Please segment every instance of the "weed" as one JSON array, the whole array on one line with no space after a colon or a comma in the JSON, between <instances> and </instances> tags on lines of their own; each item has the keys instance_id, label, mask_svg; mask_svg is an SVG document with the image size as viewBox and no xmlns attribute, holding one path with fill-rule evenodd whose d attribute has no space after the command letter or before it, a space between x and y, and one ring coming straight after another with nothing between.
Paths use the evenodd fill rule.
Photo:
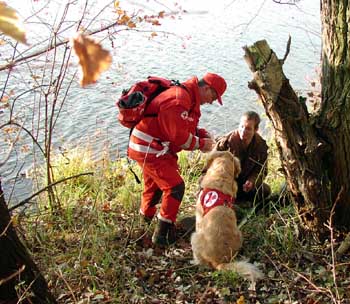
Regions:
<instances>
[{"instance_id":1,"label":"weed","mask_svg":"<svg viewBox=\"0 0 350 304\"><path fill-rule=\"evenodd\" d=\"M243 256L256 263L265 274L266 279L259 283L253 296L248 289L248 284L234 272L213 271L207 268L191 265L192 255L190 242L182 238L176 245L164 250L152 246L151 239L154 223L148 228L139 221L138 212L142 188L128 169L128 164L125 159L110 160L107 156L103 162L95 162L90 153L82 151L74 151L65 155L71 160L68 164L61 159L55 163L55 175L57 179L81 172L94 171L93 177L79 177L57 185L62 211L54 214L48 211L45 199L40 200L37 208L18 218L17 229L20 229L27 245L35 260L46 275L50 287L61 303L235 303L243 297L247 303L283 303L305 303L305 299L311 303L330 303L330 299L337 291L339 297L349 297L347 274L350 270L349 262L336 267L337 273L343 280L335 280L332 262L329 257L329 247L307 247L301 236L297 214L292 206L272 205L268 213L256 213L250 209L242 210L241 229L245 239L237 260ZM180 216L193 216L199 177L204 163L200 153L181 152L179 156L180 169L186 184L186 193L180 208ZM132 168L141 177L138 165L131 164ZM271 169L268 178L272 179L275 169ZM275 176L276 188L279 183Z\"/></svg>"},{"instance_id":2,"label":"weed","mask_svg":"<svg viewBox=\"0 0 350 304\"><path fill-rule=\"evenodd\" d=\"M235 286L239 284L241 279L241 278L236 272L232 271L214 271L211 275L211 279L212 279L216 286L221 287Z\"/></svg>"}]
</instances>

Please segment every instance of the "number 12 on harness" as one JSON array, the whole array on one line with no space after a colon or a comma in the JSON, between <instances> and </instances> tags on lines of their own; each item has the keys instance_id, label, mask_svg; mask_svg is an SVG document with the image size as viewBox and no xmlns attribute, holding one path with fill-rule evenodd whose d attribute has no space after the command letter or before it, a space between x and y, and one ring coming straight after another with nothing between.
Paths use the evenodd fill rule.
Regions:
<instances>
[{"instance_id":1,"label":"number 12 on harness","mask_svg":"<svg viewBox=\"0 0 350 304\"><path fill-rule=\"evenodd\" d=\"M144 116L145 111L149 103L158 95L162 92L174 85L178 86L182 86L179 81L176 81L154 76L149 76L146 80L138 82L133 85L128 90L123 90L122 95L117 101L116 104L119 110L118 119L121 124L125 127L129 128L133 128Z\"/></svg>"}]
</instances>

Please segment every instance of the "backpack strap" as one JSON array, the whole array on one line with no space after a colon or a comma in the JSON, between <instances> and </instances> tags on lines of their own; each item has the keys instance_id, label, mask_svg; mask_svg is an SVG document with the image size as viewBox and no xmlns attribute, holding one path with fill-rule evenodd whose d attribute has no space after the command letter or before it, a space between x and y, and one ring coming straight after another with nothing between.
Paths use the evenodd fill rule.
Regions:
<instances>
[{"instance_id":1,"label":"backpack strap","mask_svg":"<svg viewBox=\"0 0 350 304\"><path fill-rule=\"evenodd\" d=\"M128 154L127 152L127 156L126 158L128 163L128 167L131 172L133 175L135 179L135 181L139 184L141 184L141 180L140 179L136 173L132 168L130 159L129 158ZM128 145L129 147L130 139L131 135L134 128L133 126L132 128L130 128L129 136L128 141Z\"/></svg>"},{"instance_id":2,"label":"backpack strap","mask_svg":"<svg viewBox=\"0 0 350 304\"><path fill-rule=\"evenodd\" d=\"M185 89L188 94L189 94L189 89L178 80L172 80L174 79L170 80L170 84L169 88L159 93L158 91L157 93L153 95L156 96L165 91L169 89L174 86L177 86L182 88ZM154 82L158 81L162 81L163 79L164 78L154 77L149 76L149 81ZM157 117L158 115L158 113L154 113L150 114L145 114L144 117ZM154 98L153 98L146 104L148 105ZM166 78L165 80L167 81Z\"/></svg>"}]
</instances>

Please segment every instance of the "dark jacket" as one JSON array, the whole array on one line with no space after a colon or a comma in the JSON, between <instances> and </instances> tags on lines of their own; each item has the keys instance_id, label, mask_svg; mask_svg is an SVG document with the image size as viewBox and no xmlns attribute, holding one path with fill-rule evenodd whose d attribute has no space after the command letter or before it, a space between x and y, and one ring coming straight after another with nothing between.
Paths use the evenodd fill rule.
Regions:
<instances>
[{"instance_id":1,"label":"dark jacket","mask_svg":"<svg viewBox=\"0 0 350 304\"><path fill-rule=\"evenodd\" d=\"M259 187L262 183L267 174L267 157L268 147L265 140L258 134L256 133L248 147L245 149L240 139L238 130L234 130L228 134L219 138L218 139L217 150L230 150L234 155L240 159L241 165L241 172L237 180L238 184L240 185L244 184L246 180L252 181L256 187Z\"/></svg>"}]
</instances>

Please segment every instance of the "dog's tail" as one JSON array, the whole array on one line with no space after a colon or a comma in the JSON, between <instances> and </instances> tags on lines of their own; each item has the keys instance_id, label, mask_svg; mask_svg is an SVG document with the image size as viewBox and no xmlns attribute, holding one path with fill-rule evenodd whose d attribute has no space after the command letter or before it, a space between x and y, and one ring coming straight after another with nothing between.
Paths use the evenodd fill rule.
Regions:
<instances>
[{"instance_id":1,"label":"dog's tail","mask_svg":"<svg viewBox=\"0 0 350 304\"><path fill-rule=\"evenodd\" d=\"M253 264L246 261L235 261L237 262L225 263L220 264L215 268L218 270L231 270L236 272L243 277L250 280L251 282L255 282L260 279L264 277L263 273L254 265Z\"/></svg>"}]
</instances>

